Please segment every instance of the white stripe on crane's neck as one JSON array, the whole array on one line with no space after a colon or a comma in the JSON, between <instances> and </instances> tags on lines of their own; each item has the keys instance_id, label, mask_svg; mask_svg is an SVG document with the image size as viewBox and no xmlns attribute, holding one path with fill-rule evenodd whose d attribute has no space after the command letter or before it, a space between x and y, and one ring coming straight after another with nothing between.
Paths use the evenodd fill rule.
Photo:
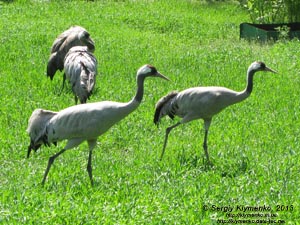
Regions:
<instances>
[{"instance_id":1,"label":"white stripe on crane's neck","mask_svg":"<svg viewBox=\"0 0 300 225\"><path fill-rule=\"evenodd\" d=\"M250 67L249 68L247 72L247 85L245 91L250 95L252 93L253 87L253 78L256 71L252 69L254 68Z\"/></svg>"}]
</instances>

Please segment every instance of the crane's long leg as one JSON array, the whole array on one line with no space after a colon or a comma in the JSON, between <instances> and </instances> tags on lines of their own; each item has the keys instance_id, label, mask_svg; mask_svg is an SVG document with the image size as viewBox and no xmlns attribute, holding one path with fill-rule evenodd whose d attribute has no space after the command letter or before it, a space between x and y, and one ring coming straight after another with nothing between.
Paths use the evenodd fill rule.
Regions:
<instances>
[{"instance_id":1,"label":"crane's long leg","mask_svg":"<svg viewBox=\"0 0 300 225\"><path fill-rule=\"evenodd\" d=\"M74 138L76 139L72 139L68 140L68 141L65 147L59 152L49 158L48 164L44 174L44 177L42 181L42 185L44 185L45 182L50 169L53 163L56 158L67 150L73 148L77 146L85 140L80 138Z\"/></svg>"},{"instance_id":2,"label":"crane's long leg","mask_svg":"<svg viewBox=\"0 0 300 225\"><path fill-rule=\"evenodd\" d=\"M203 146L204 152L206 156L207 160L210 165L212 165L212 164L209 157L208 148L207 142L208 132L210 126L211 120L205 120L204 122L205 128L205 132Z\"/></svg>"},{"instance_id":3,"label":"crane's long leg","mask_svg":"<svg viewBox=\"0 0 300 225\"><path fill-rule=\"evenodd\" d=\"M49 158L48 164L44 174L44 177L42 181L42 185L44 185L46 179L52 164L53 164L54 160L60 155L64 152L66 151L66 149L62 149L62 150Z\"/></svg>"},{"instance_id":4,"label":"crane's long leg","mask_svg":"<svg viewBox=\"0 0 300 225\"><path fill-rule=\"evenodd\" d=\"M208 162L210 162L209 155L207 148L208 146L207 147L207 142L208 130L205 130L205 134L204 139L203 148Z\"/></svg>"},{"instance_id":5,"label":"crane's long leg","mask_svg":"<svg viewBox=\"0 0 300 225\"><path fill-rule=\"evenodd\" d=\"M167 144L168 136L172 129L180 125L181 123L180 122L176 123L177 124L171 126L166 129L166 131L164 143L163 149L161 155L160 160L162 160L165 150Z\"/></svg>"},{"instance_id":6,"label":"crane's long leg","mask_svg":"<svg viewBox=\"0 0 300 225\"><path fill-rule=\"evenodd\" d=\"M92 169L92 152L94 148L96 145L96 140L90 140L88 141L89 149L89 155L88 160L87 169L89 176L92 187L93 185Z\"/></svg>"}]
</instances>

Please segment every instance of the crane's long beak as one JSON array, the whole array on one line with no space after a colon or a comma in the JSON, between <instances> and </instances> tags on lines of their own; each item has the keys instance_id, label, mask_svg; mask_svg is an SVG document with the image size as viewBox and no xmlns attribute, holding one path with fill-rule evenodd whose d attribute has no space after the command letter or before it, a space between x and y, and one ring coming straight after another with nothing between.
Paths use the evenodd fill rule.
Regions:
<instances>
[{"instance_id":1,"label":"crane's long beak","mask_svg":"<svg viewBox=\"0 0 300 225\"><path fill-rule=\"evenodd\" d=\"M156 76L166 80L168 81L172 81L170 79L159 72L158 73L157 71Z\"/></svg>"},{"instance_id":2,"label":"crane's long beak","mask_svg":"<svg viewBox=\"0 0 300 225\"><path fill-rule=\"evenodd\" d=\"M265 66L265 71L272 72L272 73L276 73L278 72L270 68L266 67Z\"/></svg>"}]
</instances>

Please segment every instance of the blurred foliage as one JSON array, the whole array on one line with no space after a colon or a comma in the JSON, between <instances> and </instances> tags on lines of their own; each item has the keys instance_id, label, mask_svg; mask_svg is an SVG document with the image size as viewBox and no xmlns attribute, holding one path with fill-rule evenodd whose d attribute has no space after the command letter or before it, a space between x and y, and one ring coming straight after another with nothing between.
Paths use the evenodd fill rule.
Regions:
<instances>
[{"instance_id":1,"label":"blurred foliage","mask_svg":"<svg viewBox=\"0 0 300 225\"><path fill-rule=\"evenodd\" d=\"M253 23L281 23L300 22L300 0L249 0L247 1L243 0L239 0L242 7L246 8L249 13L251 19Z\"/></svg>"}]
</instances>

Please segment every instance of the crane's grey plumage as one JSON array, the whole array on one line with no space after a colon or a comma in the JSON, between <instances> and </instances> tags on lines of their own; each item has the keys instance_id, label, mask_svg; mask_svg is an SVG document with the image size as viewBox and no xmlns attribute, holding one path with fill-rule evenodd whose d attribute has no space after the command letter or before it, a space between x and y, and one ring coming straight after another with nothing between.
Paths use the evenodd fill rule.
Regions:
<instances>
[{"instance_id":1,"label":"crane's grey plumage","mask_svg":"<svg viewBox=\"0 0 300 225\"><path fill-rule=\"evenodd\" d=\"M30 144L28 148L27 157L27 159L30 155L31 150L35 151L39 149L42 144L47 144L45 139L44 141L44 137L43 135L45 123L46 125L50 119L58 113L56 112L40 109L36 109L32 114L29 120L27 131L29 133L30 139Z\"/></svg>"},{"instance_id":2,"label":"crane's grey plumage","mask_svg":"<svg viewBox=\"0 0 300 225\"><path fill-rule=\"evenodd\" d=\"M174 128L182 124L198 119L203 119L204 123L205 133L203 147L208 163L211 163L207 149L207 138L208 132L211 122L213 116L229 106L242 101L249 97L252 91L253 85L253 77L256 71L267 71L275 73L275 71L269 68L262 62L254 62L249 67L247 73L247 86L242 92L238 92L222 87L196 87L187 89L180 92L172 92L158 101L156 105L156 109L154 117L154 123L157 124L160 122L161 118L167 115L173 119L175 115L183 118L179 122L171 126L166 129L165 139L161 157L162 160L167 143L169 133Z\"/></svg>"},{"instance_id":3,"label":"crane's grey plumage","mask_svg":"<svg viewBox=\"0 0 300 225\"><path fill-rule=\"evenodd\" d=\"M48 61L47 70L47 76L49 76L51 80L52 80L57 70L58 70L62 71L64 67L64 60L66 55L71 48L75 46L87 46L90 52L94 52L95 48L95 46L94 41L90 38L90 34L87 30L80 26L73 26L59 35L54 42L51 48L51 54ZM63 81L63 85L64 85L65 77L64 77Z\"/></svg>"},{"instance_id":4,"label":"crane's grey plumage","mask_svg":"<svg viewBox=\"0 0 300 225\"><path fill-rule=\"evenodd\" d=\"M156 68L150 65L145 65L137 71L137 89L136 94L131 101L124 103L108 101L76 105L57 112L48 111L40 109L35 110L30 117L27 131L30 137L30 143L27 155L29 157L31 149L36 150L43 144L48 145L64 140L68 140L66 146L59 152L49 158L48 165L45 171L42 183L43 185L51 166L55 159L58 156L67 150L75 147L84 141L87 141L89 146L89 156L87 170L90 178L91 184L93 184L91 163L92 151L96 144L97 138L111 128L115 124L124 118L138 107L142 101L144 90L144 81L146 77L159 77L167 80L169 79L156 70Z\"/></svg>"},{"instance_id":5,"label":"crane's grey plumage","mask_svg":"<svg viewBox=\"0 0 300 225\"><path fill-rule=\"evenodd\" d=\"M64 71L66 79L69 80L73 92L75 97L75 103L76 105L79 97L80 103L85 103L93 91L96 80L97 70L97 61L94 55L90 52L86 46L77 46L71 48L67 54L65 58L64 67Z\"/></svg>"}]
</instances>

